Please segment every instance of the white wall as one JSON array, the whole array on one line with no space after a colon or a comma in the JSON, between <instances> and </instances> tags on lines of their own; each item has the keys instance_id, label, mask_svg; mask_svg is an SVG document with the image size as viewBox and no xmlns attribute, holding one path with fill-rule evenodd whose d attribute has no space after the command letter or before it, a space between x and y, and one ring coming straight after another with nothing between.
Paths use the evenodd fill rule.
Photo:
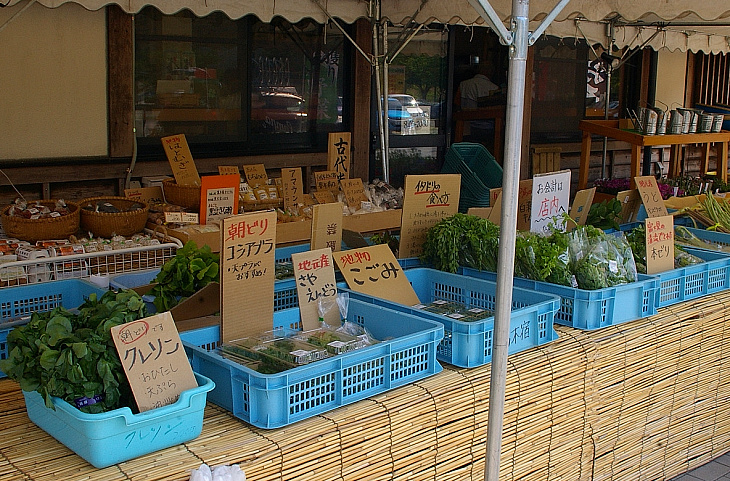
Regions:
<instances>
[{"instance_id":1,"label":"white wall","mask_svg":"<svg viewBox=\"0 0 730 481\"><path fill-rule=\"evenodd\" d=\"M106 42L106 20L104 8L93 13L76 4L68 3L52 10L35 4L9 23L0 33L0 120L0 159L45 158L67 156L92 156L107 155ZM0 9L0 26L27 4L21 1L17 6Z\"/></svg>"},{"instance_id":2,"label":"white wall","mask_svg":"<svg viewBox=\"0 0 730 481\"><path fill-rule=\"evenodd\" d=\"M684 100L685 84L687 61L687 53L677 51L671 52L666 49L658 50L657 75L656 94L657 106L670 109L683 106Z\"/></svg>"}]
</instances>

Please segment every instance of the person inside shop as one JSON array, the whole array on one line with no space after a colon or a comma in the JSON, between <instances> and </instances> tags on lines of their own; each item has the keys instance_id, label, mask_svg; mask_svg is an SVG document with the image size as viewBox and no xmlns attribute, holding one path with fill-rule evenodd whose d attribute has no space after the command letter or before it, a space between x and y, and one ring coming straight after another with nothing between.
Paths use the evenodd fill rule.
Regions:
<instances>
[{"instance_id":1,"label":"person inside shop","mask_svg":"<svg viewBox=\"0 0 730 481\"><path fill-rule=\"evenodd\" d=\"M501 88L490 79L493 73L491 64L486 62L477 64L473 77L461 82L455 96L457 109L463 110L476 108L494 104L489 99L496 99L497 94L501 93ZM483 120L476 120L465 123L463 141L481 143L489 149L493 148L494 126L494 120L490 117Z\"/></svg>"}]
</instances>

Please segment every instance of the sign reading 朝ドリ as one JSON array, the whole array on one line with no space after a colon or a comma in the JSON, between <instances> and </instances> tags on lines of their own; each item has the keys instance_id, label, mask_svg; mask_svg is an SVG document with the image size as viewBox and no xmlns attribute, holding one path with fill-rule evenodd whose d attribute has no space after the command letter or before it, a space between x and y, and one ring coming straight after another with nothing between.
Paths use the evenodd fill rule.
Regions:
<instances>
[{"instance_id":1,"label":"sign reading \u671d\u30c9\u30ea","mask_svg":"<svg viewBox=\"0 0 730 481\"><path fill-rule=\"evenodd\" d=\"M341 320L339 309L336 301L337 291L332 254L331 249L326 248L292 254L292 259L302 326L305 331L320 328L319 318L331 326L339 327ZM320 313L320 303L322 308Z\"/></svg>"},{"instance_id":2,"label":"sign reading \u671d\u30c9\u30ea","mask_svg":"<svg viewBox=\"0 0 730 481\"><path fill-rule=\"evenodd\" d=\"M656 180L653 176L634 177L635 182L648 217L655 217L666 216L668 213L661 194L658 187Z\"/></svg>"},{"instance_id":3,"label":"sign reading \u671d\u30c9\u30ea","mask_svg":"<svg viewBox=\"0 0 730 481\"><path fill-rule=\"evenodd\" d=\"M152 316L116 326L111 329L111 335L140 412L175 403L183 391L194 388L198 385L186 355L171 313L167 311Z\"/></svg>"},{"instance_id":4,"label":"sign reading \u671d\u30c9\u30ea","mask_svg":"<svg viewBox=\"0 0 730 481\"><path fill-rule=\"evenodd\" d=\"M300 166L295 168L281 168L281 176L283 189L283 202L286 210L293 211L301 204L303 204L304 192L303 193L302 171Z\"/></svg>"},{"instance_id":5,"label":"sign reading \u671d\u30c9\u30ea","mask_svg":"<svg viewBox=\"0 0 730 481\"><path fill-rule=\"evenodd\" d=\"M177 185L188 185L201 186L201 180L184 134L170 136L161 138L162 144L171 167Z\"/></svg>"},{"instance_id":6,"label":"sign reading \u671d\u30c9\u30ea","mask_svg":"<svg viewBox=\"0 0 730 481\"><path fill-rule=\"evenodd\" d=\"M403 270L388 245L383 244L343 251L333 254L336 263L348 284L349 288L355 291L403 304L410 306L418 304L419 300Z\"/></svg>"},{"instance_id":7,"label":"sign reading \u671d\u30c9\u30ea","mask_svg":"<svg viewBox=\"0 0 730 481\"><path fill-rule=\"evenodd\" d=\"M221 340L225 342L241 338L272 329L275 271L276 211L263 211L231 216L222 220L222 247L220 252L221 274Z\"/></svg>"},{"instance_id":8,"label":"sign reading \u671d\u30c9\u30ea","mask_svg":"<svg viewBox=\"0 0 730 481\"><path fill-rule=\"evenodd\" d=\"M328 170L336 172L337 180L345 179L350 177L349 171L350 167L350 156L351 132L332 132L328 134Z\"/></svg>"},{"instance_id":9,"label":"sign reading \u671d\u30c9\u30ea","mask_svg":"<svg viewBox=\"0 0 730 481\"><path fill-rule=\"evenodd\" d=\"M673 216L667 214L666 216L646 218L645 222L646 242L646 260L647 274L651 275L673 269L674 267L674 233Z\"/></svg>"},{"instance_id":10,"label":"sign reading \u671d\u30c9\u30ea","mask_svg":"<svg viewBox=\"0 0 730 481\"><path fill-rule=\"evenodd\" d=\"M221 219L238 213L240 175L227 174L225 175L214 175L201 177L201 199L200 224L209 224Z\"/></svg>"},{"instance_id":11,"label":"sign reading \u671d\u30c9\u30ea","mask_svg":"<svg viewBox=\"0 0 730 481\"><path fill-rule=\"evenodd\" d=\"M316 249L329 248L333 252L341 250L343 209L343 204L339 202L320 204L312 206L312 226L310 247L314 250Z\"/></svg>"},{"instance_id":12,"label":"sign reading \u671d\u30c9\u30ea","mask_svg":"<svg viewBox=\"0 0 730 481\"><path fill-rule=\"evenodd\" d=\"M551 227L553 226L558 229L563 229L565 222L561 215L568 212L570 191L570 170L565 170L553 173L534 175L532 186L531 217L530 231L547 235L552 232Z\"/></svg>"},{"instance_id":13,"label":"sign reading \u671d\u30c9\u30ea","mask_svg":"<svg viewBox=\"0 0 730 481\"><path fill-rule=\"evenodd\" d=\"M399 251L399 257L404 258L417 256L422 253L427 231L434 225L444 218L452 216L458 212L461 178L460 174L440 174L436 175L407 175L405 181L401 233Z\"/></svg>"}]
</instances>

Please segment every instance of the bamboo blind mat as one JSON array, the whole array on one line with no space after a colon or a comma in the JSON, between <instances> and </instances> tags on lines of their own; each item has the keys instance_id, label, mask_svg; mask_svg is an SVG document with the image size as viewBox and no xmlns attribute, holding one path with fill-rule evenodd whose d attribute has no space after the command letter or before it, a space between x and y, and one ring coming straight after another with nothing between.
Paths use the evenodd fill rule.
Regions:
<instances>
[{"instance_id":1,"label":"bamboo blind mat","mask_svg":"<svg viewBox=\"0 0 730 481\"><path fill-rule=\"evenodd\" d=\"M730 291L660 310L656 316L594 331L582 331L558 326L559 340L509 357L500 480L644 480L667 479L698 466L730 450L730 375L730 309ZM249 481L269 480L332 481L367 480L454 481L483 480L488 412L490 365L474 369L459 369L446 364L443 372L424 380L277 430L255 429L210 403L206 409L202 434L193 441L101 470L92 467L29 421L18 385L8 379L0 381L0 480L187 480L191 470L201 465L240 464Z\"/></svg>"}]
</instances>

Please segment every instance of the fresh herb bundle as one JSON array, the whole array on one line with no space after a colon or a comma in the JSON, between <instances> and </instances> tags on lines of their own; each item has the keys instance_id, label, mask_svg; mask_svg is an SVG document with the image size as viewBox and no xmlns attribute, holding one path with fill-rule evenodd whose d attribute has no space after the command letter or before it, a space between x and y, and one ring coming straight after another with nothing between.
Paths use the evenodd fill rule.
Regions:
<instances>
[{"instance_id":1,"label":"fresh herb bundle","mask_svg":"<svg viewBox=\"0 0 730 481\"><path fill-rule=\"evenodd\" d=\"M499 241L499 226L489 221L475 216L458 213L450 217L442 220L428 230L421 261L432 263L437 269L454 273L461 266L471 267L476 269L496 271L497 259L497 249Z\"/></svg>"},{"instance_id":2,"label":"fresh herb bundle","mask_svg":"<svg viewBox=\"0 0 730 481\"><path fill-rule=\"evenodd\" d=\"M619 224L621 220L622 207L621 203L618 199L614 198L613 199L601 201L602 202L592 204L588 213L586 220L586 224L602 229L607 229L611 228L617 230L619 229Z\"/></svg>"}]
</instances>

